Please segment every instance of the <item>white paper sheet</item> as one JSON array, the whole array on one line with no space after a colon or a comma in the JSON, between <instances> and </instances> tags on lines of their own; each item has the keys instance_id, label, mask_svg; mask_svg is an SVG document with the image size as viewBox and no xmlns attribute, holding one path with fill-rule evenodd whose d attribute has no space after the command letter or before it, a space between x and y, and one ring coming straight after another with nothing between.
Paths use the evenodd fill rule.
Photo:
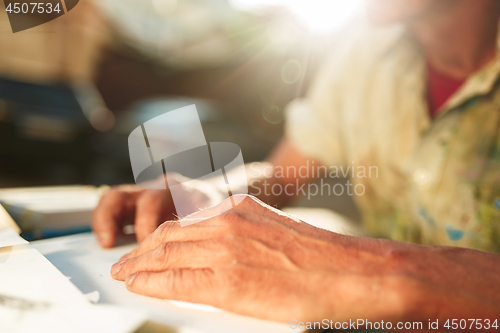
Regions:
<instances>
[{"instance_id":1,"label":"white paper sheet","mask_svg":"<svg viewBox=\"0 0 500 333\"><path fill-rule=\"evenodd\" d=\"M19 332L28 333L49 332L53 333L80 332L124 333L132 332L144 322L144 315L139 311L132 312L116 308L104 308L90 304L80 290L73 285L69 280L35 249L28 244L0 248L0 314L1 332Z\"/></svg>"},{"instance_id":2,"label":"white paper sheet","mask_svg":"<svg viewBox=\"0 0 500 333\"><path fill-rule=\"evenodd\" d=\"M0 230L0 248L13 246L16 245L25 244L28 242L25 240L17 234L17 232L10 228L6 228L8 229Z\"/></svg>"},{"instance_id":3,"label":"white paper sheet","mask_svg":"<svg viewBox=\"0 0 500 333\"><path fill-rule=\"evenodd\" d=\"M6 211L2 205L0 205L0 230L9 229L9 228L14 230L18 235L21 231L19 227L14 221L11 217Z\"/></svg>"},{"instance_id":4,"label":"white paper sheet","mask_svg":"<svg viewBox=\"0 0 500 333\"><path fill-rule=\"evenodd\" d=\"M143 317L137 313L123 310L113 307L101 306L85 304L78 304L52 305L48 303L33 302L28 300L0 295L0 319L2 332L17 333L66 333L70 332L75 333L101 332L112 333L132 333L143 324Z\"/></svg>"}]
</instances>

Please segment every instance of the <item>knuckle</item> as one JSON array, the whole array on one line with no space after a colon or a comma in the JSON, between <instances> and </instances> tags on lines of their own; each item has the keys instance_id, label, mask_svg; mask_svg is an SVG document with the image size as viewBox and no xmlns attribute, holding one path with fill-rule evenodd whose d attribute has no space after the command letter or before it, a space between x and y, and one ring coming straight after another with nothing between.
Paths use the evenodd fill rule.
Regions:
<instances>
[{"instance_id":1,"label":"knuckle","mask_svg":"<svg viewBox=\"0 0 500 333\"><path fill-rule=\"evenodd\" d=\"M230 210L232 211L227 211L223 213L217 217L217 223L223 227L223 234L226 235L234 235L234 236L247 234L252 222L245 216L245 212L240 211L236 210Z\"/></svg>"},{"instance_id":2,"label":"knuckle","mask_svg":"<svg viewBox=\"0 0 500 333\"><path fill-rule=\"evenodd\" d=\"M155 240L156 240L154 232L153 233L146 236L143 241L139 244L138 249L144 249L151 245L149 244L155 244ZM136 231L136 235L137 237L137 233ZM134 251L138 252L135 250L134 250Z\"/></svg>"},{"instance_id":3,"label":"knuckle","mask_svg":"<svg viewBox=\"0 0 500 333\"><path fill-rule=\"evenodd\" d=\"M399 265L399 266L405 263L410 259L410 255L411 255L409 251L402 249L397 249L391 248L386 251L385 256L388 261L392 264Z\"/></svg>"},{"instance_id":4,"label":"knuckle","mask_svg":"<svg viewBox=\"0 0 500 333\"><path fill-rule=\"evenodd\" d=\"M119 200L124 197L124 193L120 188L114 187L107 192L107 193L103 195L103 200L108 201L112 201Z\"/></svg>"},{"instance_id":5,"label":"knuckle","mask_svg":"<svg viewBox=\"0 0 500 333\"><path fill-rule=\"evenodd\" d=\"M198 246L202 249L212 252L217 252L219 249L219 243L217 239L209 239L199 242L198 241Z\"/></svg>"},{"instance_id":6,"label":"knuckle","mask_svg":"<svg viewBox=\"0 0 500 333\"><path fill-rule=\"evenodd\" d=\"M146 190L141 194L140 199L142 200L151 203L162 203L165 201L167 192L164 190Z\"/></svg>"},{"instance_id":7,"label":"knuckle","mask_svg":"<svg viewBox=\"0 0 500 333\"><path fill-rule=\"evenodd\" d=\"M157 242L167 241L174 231L174 230L179 222L174 222L168 221L163 223L156 229L156 230L153 234L153 236Z\"/></svg>"},{"instance_id":8,"label":"knuckle","mask_svg":"<svg viewBox=\"0 0 500 333\"><path fill-rule=\"evenodd\" d=\"M137 255L137 249L132 250L131 253L130 251L126 260L127 261L131 260L131 259L136 257Z\"/></svg>"},{"instance_id":9,"label":"knuckle","mask_svg":"<svg viewBox=\"0 0 500 333\"><path fill-rule=\"evenodd\" d=\"M219 221L223 223L226 227L227 226L233 227L239 224L243 221L244 221L244 218L242 213L238 211L233 209L225 212L221 214L217 217Z\"/></svg>"},{"instance_id":10,"label":"knuckle","mask_svg":"<svg viewBox=\"0 0 500 333\"><path fill-rule=\"evenodd\" d=\"M146 190L138 196L137 201L137 205L142 206L146 206L151 204L154 203L157 197L150 190Z\"/></svg>"},{"instance_id":11,"label":"knuckle","mask_svg":"<svg viewBox=\"0 0 500 333\"><path fill-rule=\"evenodd\" d=\"M172 257L173 245L174 244L166 242L161 244L160 244L157 249L153 252L153 259L156 264L166 264L168 263L170 258Z\"/></svg>"},{"instance_id":12,"label":"knuckle","mask_svg":"<svg viewBox=\"0 0 500 333\"><path fill-rule=\"evenodd\" d=\"M200 246L204 249L206 254L210 256L211 260L218 265L226 263L231 263L238 259L234 250L231 250L235 248L230 244L230 242L222 238L212 239L212 240L200 243Z\"/></svg>"},{"instance_id":13,"label":"knuckle","mask_svg":"<svg viewBox=\"0 0 500 333\"><path fill-rule=\"evenodd\" d=\"M147 288L151 286L151 279L152 275L148 272L142 272L140 273L135 273L137 274L135 278L134 278L132 282L127 283L127 288L129 289L136 290L142 287L143 288Z\"/></svg>"},{"instance_id":14,"label":"knuckle","mask_svg":"<svg viewBox=\"0 0 500 333\"><path fill-rule=\"evenodd\" d=\"M223 252L227 255L230 254L234 254L234 253L236 238L234 235L230 234L226 234L218 239L217 242L217 247L219 251Z\"/></svg>"},{"instance_id":15,"label":"knuckle","mask_svg":"<svg viewBox=\"0 0 500 333\"><path fill-rule=\"evenodd\" d=\"M244 207L252 207L260 204L261 201L256 197L252 195L247 194L243 194L242 196L241 194L241 203L243 206Z\"/></svg>"},{"instance_id":16,"label":"knuckle","mask_svg":"<svg viewBox=\"0 0 500 333\"><path fill-rule=\"evenodd\" d=\"M100 210L105 210L109 207L105 207L121 199L123 195L119 189L115 188L110 188L106 193L102 195L95 210L94 209L94 213L102 211Z\"/></svg>"},{"instance_id":17,"label":"knuckle","mask_svg":"<svg viewBox=\"0 0 500 333\"><path fill-rule=\"evenodd\" d=\"M163 289L164 288L165 288L176 298L175 292L178 290L177 285L177 281L180 281L182 277L182 270L180 269L174 269L166 271L162 274L161 284Z\"/></svg>"},{"instance_id":18,"label":"knuckle","mask_svg":"<svg viewBox=\"0 0 500 333\"><path fill-rule=\"evenodd\" d=\"M135 266L135 260L131 259L133 260L128 260L124 261L121 268L119 273L123 275L124 274L136 273Z\"/></svg>"},{"instance_id":19,"label":"knuckle","mask_svg":"<svg viewBox=\"0 0 500 333\"><path fill-rule=\"evenodd\" d=\"M121 204L121 203L124 199L125 194L118 189L111 189L106 192L106 193L102 195L95 210L94 211L94 215L99 214L103 212L106 212L110 207Z\"/></svg>"},{"instance_id":20,"label":"knuckle","mask_svg":"<svg viewBox=\"0 0 500 333\"><path fill-rule=\"evenodd\" d=\"M145 249L146 249L150 246L152 246L151 244L161 243L161 241L156 242L156 237L154 232L145 237L143 241L139 244L138 248L134 250L135 252L139 252L138 251L137 249L141 249L139 251ZM136 232L136 237L137 235L137 230Z\"/></svg>"}]
</instances>

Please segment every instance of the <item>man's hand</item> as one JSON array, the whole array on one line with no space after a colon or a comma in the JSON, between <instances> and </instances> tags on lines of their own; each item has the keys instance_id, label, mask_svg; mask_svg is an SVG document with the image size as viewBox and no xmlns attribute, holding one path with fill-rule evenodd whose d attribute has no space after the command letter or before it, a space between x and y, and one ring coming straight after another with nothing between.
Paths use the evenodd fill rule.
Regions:
<instances>
[{"instance_id":1,"label":"man's hand","mask_svg":"<svg viewBox=\"0 0 500 333\"><path fill-rule=\"evenodd\" d=\"M171 220L175 219L175 209L169 192L165 190L150 190L142 189L134 185L124 185L111 188L108 192L104 194L93 213L92 226L101 246L108 248L113 246L117 236L122 230L124 225L131 224L135 226L136 235L139 242L143 241L148 235L155 231L158 226L166 220Z\"/></svg>"},{"instance_id":2,"label":"man's hand","mask_svg":"<svg viewBox=\"0 0 500 333\"><path fill-rule=\"evenodd\" d=\"M320 320L325 318L336 321L362 318L370 320L422 320L425 326L429 319L460 318L474 318L495 319L500 317L500 260L498 256L470 250L438 247L427 247L391 241L343 236L313 227L264 204L250 195L235 208L217 216L220 206L189 216L195 219L197 214L214 217L199 223L181 228L179 222L165 222L141 244L112 267L111 272L113 278L124 281L130 291L154 297L209 304L237 313L289 323L291 319L306 320Z\"/></svg>"},{"instance_id":3,"label":"man's hand","mask_svg":"<svg viewBox=\"0 0 500 333\"><path fill-rule=\"evenodd\" d=\"M176 210L173 199L169 190L158 190L144 189L134 185L123 185L114 187L104 194L93 213L92 227L101 245L106 248L111 247L115 244L116 237L123 229L124 225L134 225L137 239L140 243L149 235L154 232L159 225L165 221L177 219ZM218 195L220 191L216 186L207 181L201 182L192 181L187 186L185 181L189 179L177 174L170 174L171 180L177 180L182 187L182 192L178 189L177 194L183 196L182 205L183 212L195 212L204 207L210 207L221 200ZM154 180L149 185L159 182L166 182L162 176L160 179Z\"/></svg>"}]
</instances>

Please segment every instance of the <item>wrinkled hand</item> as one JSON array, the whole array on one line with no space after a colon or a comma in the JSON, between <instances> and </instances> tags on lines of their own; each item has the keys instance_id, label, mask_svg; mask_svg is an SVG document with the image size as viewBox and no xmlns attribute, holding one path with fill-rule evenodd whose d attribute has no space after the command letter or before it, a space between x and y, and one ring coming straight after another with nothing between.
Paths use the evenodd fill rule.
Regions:
<instances>
[{"instance_id":1,"label":"wrinkled hand","mask_svg":"<svg viewBox=\"0 0 500 333\"><path fill-rule=\"evenodd\" d=\"M319 320L326 318L339 321L360 318L374 320L430 319L450 314L458 318L475 315L479 318L495 314L499 309L500 267L497 256L469 250L421 246L391 241L344 236L313 227L264 204L255 198L248 196L235 208L218 215L221 206L206 210L189 217L215 215L210 219L182 228L178 222L165 222L141 244L112 267L111 272L113 278L124 281L129 291L160 298L208 304L241 314L279 321L288 322L292 319Z\"/></svg>"}]
</instances>

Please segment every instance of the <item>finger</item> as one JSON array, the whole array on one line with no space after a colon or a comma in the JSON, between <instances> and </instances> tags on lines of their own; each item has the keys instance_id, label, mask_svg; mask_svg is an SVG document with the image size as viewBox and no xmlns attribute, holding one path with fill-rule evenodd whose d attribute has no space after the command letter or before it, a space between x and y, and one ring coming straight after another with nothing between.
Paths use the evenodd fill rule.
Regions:
<instances>
[{"instance_id":1,"label":"finger","mask_svg":"<svg viewBox=\"0 0 500 333\"><path fill-rule=\"evenodd\" d=\"M168 221L164 223L154 231L154 233L145 238L138 247L123 257L129 258L138 256L154 249L164 242L197 241L212 238L221 235L224 231L227 225L228 219L220 214L231 211L233 202L252 201L250 197L246 196L234 196L235 200L226 199L220 204L200 211L192 214L178 221Z\"/></svg>"},{"instance_id":2,"label":"finger","mask_svg":"<svg viewBox=\"0 0 500 333\"><path fill-rule=\"evenodd\" d=\"M173 210L173 205L169 202L168 193L164 190L157 190L153 191L148 191L139 197L137 202L135 224L135 229L137 240L141 242L149 235L153 233L156 229L163 221L167 214L166 213L169 209Z\"/></svg>"},{"instance_id":3,"label":"finger","mask_svg":"<svg viewBox=\"0 0 500 333\"><path fill-rule=\"evenodd\" d=\"M217 251L215 246L212 245L211 241L202 241L200 242L182 242L164 243L152 251L147 252L140 256L114 264L111 269L111 276L117 280L123 280L129 275L138 272L159 272L171 269L180 268L205 268L212 267L225 261L231 262L227 252L221 251Z\"/></svg>"},{"instance_id":4,"label":"finger","mask_svg":"<svg viewBox=\"0 0 500 333\"><path fill-rule=\"evenodd\" d=\"M174 269L161 272L141 272L129 275L125 281L127 289L132 292L140 294L164 299L179 300L196 303L202 303L212 305L216 305L217 300L220 296L220 292L216 286L217 282L215 274L212 270L206 269Z\"/></svg>"},{"instance_id":5,"label":"finger","mask_svg":"<svg viewBox=\"0 0 500 333\"><path fill-rule=\"evenodd\" d=\"M133 250L130 253L126 254L119 260L126 260L122 258L125 257L127 259L140 256L141 255L155 249L161 244L165 242L172 242L179 241L178 237L170 237L170 235L174 234L174 230L181 226L178 221L166 221L159 226L153 233L149 235Z\"/></svg>"},{"instance_id":6,"label":"finger","mask_svg":"<svg viewBox=\"0 0 500 333\"><path fill-rule=\"evenodd\" d=\"M125 192L117 189L111 190L102 197L92 216L92 228L98 239L98 240L102 247L108 248L113 246L114 244L121 225L126 215L133 211L133 204L131 204L131 198L129 197L135 194Z\"/></svg>"},{"instance_id":7,"label":"finger","mask_svg":"<svg viewBox=\"0 0 500 333\"><path fill-rule=\"evenodd\" d=\"M195 225L192 225L182 228L179 221L167 221L162 224L151 234L145 238L143 242L138 245L134 250L123 256L127 258L137 257L156 248L161 244L167 242L199 241L209 239L220 235L223 233L223 229L221 225L215 221L207 221L207 223L199 223Z\"/></svg>"}]
</instances>

